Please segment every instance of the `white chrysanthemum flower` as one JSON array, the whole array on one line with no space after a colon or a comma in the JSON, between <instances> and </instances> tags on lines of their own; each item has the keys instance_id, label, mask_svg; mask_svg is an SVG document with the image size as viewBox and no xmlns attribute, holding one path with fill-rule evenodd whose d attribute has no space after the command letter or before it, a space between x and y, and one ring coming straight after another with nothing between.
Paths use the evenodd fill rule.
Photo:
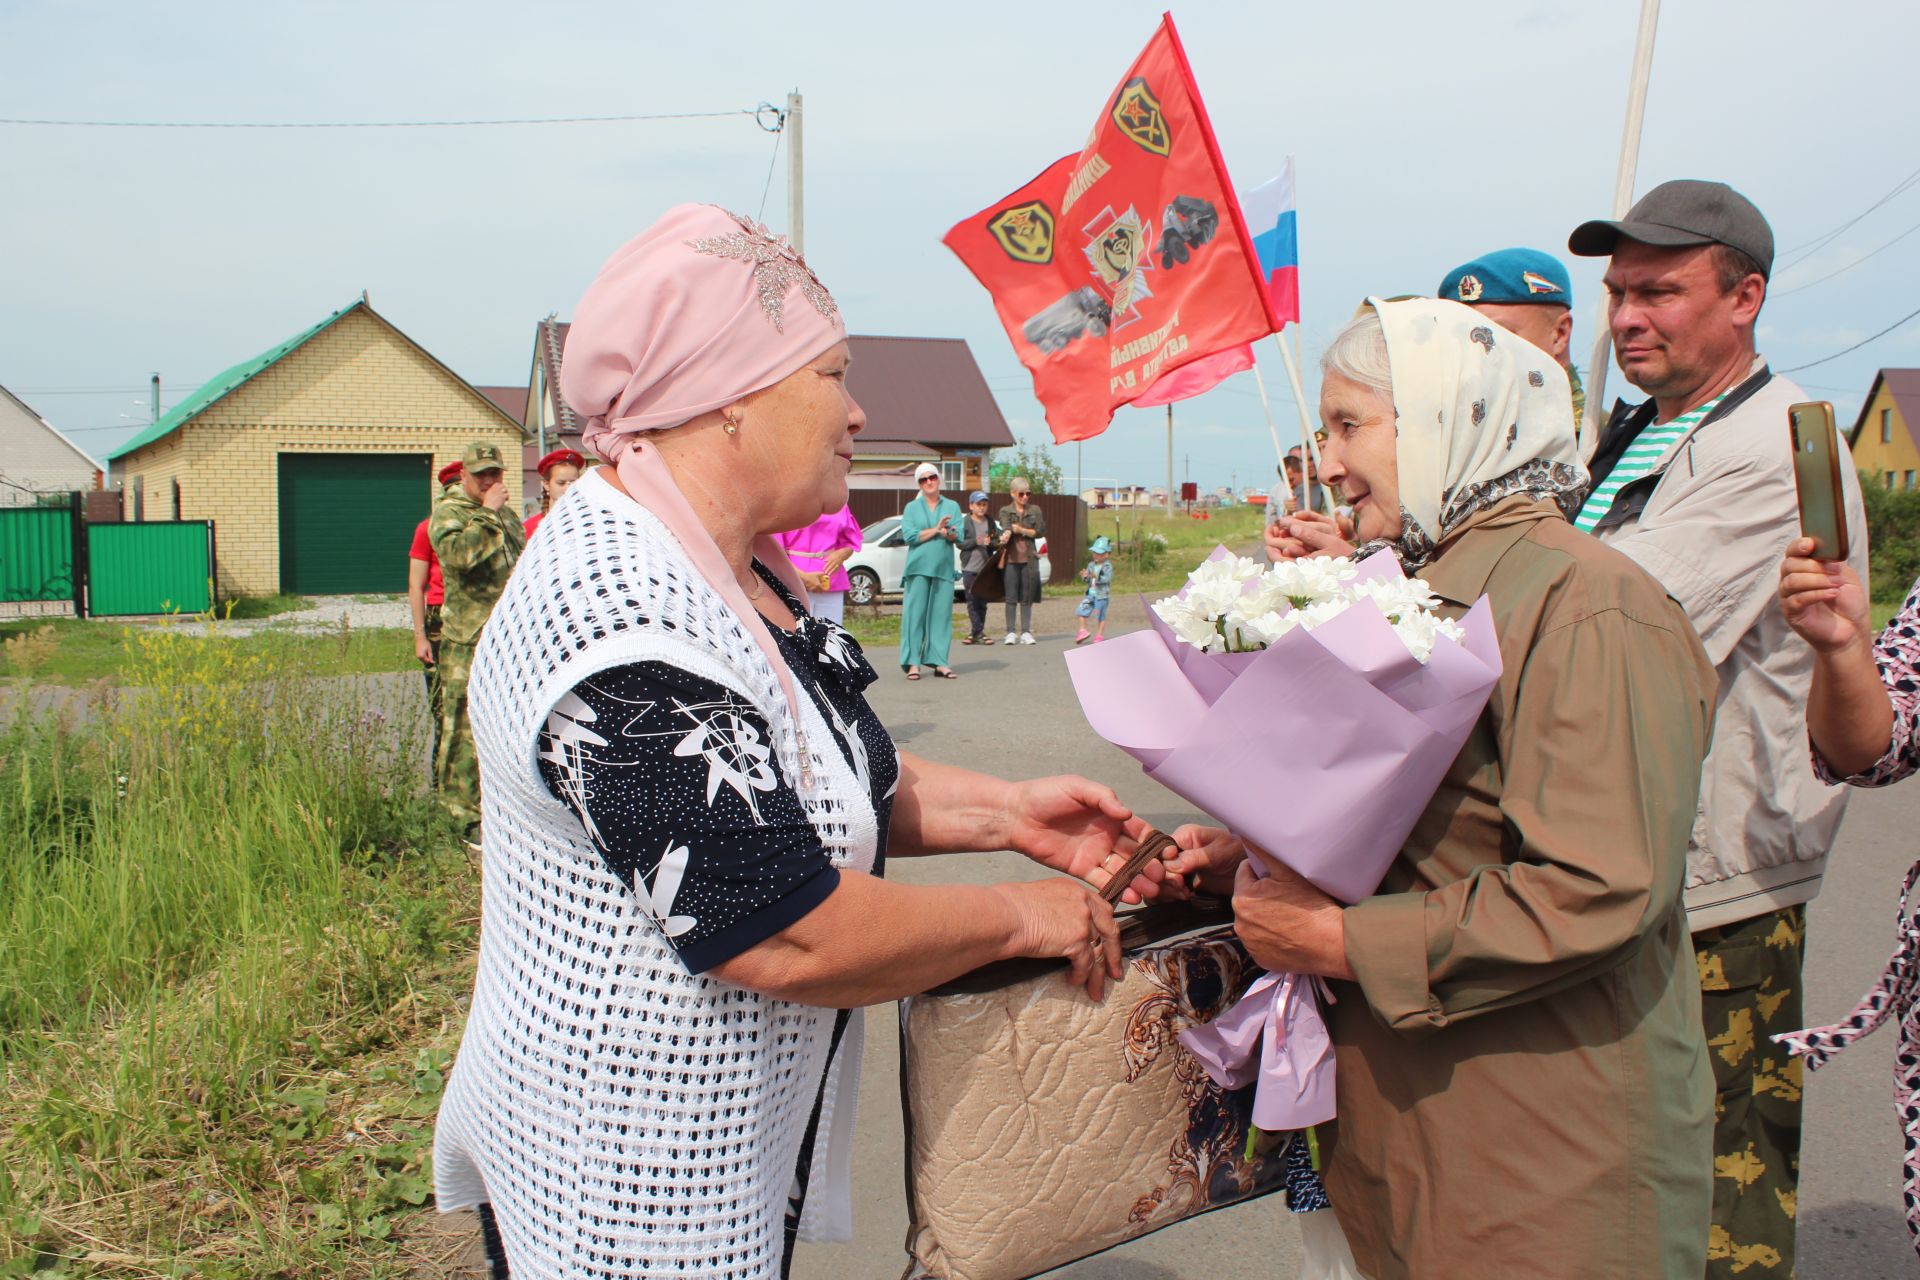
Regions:
<instances>
[{"instance_id":1,"label":"white chrysanthemum flower","mask_svg":"<svg viewBox=\"0 0 1920 1280\"><path fill-rule=\"evenodd\" d=\"M1201 612L1192 607L1190 600L1184 600L1179 597L1169 597L1154 603L1153 607L1155 612L1180 641L1209 652L1223 651L1226 643L1215 624L1215 617Z\"/></svg>"},{"instance_id":2,"label":"white chrysanthemum flower","mask_svg":"<svg viewBox=\"0 0 1920 1280\"><path fill-rule=\"evenodd\" d=\"M1248 616L1240 620L1238 625L1247 643L1258 646L1269 646L1276 642L1288 632L1302 624L1302 615L1295 611L1270 610L1256 615Z\"/></svg>"}]
</instances>

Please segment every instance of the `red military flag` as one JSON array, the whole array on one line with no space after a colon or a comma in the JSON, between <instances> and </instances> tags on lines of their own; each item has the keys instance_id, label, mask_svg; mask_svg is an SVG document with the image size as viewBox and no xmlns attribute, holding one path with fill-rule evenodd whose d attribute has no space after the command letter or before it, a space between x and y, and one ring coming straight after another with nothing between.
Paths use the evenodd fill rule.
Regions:
<instances>
[{"instance_id":1,"label":"red military flag","mask_svg":"<svg viewBox=\"0 0 1920 1280\"><path fill-rule=\"evenodd\" d=\"M1172 19L1165 14L1159 30L1113 91L1085 149L1055 163L1029 184L951 229L943 239L992 294L997 311L1021 361L1029 368L1056 442L1084 439L1104 431L1116 409L1143 396L1156 381L1184 366L1221 357L1195 374L1216 380L1235 370L1236 349L1279 328L1251 242Z\"/></svg>"}]
</instances>

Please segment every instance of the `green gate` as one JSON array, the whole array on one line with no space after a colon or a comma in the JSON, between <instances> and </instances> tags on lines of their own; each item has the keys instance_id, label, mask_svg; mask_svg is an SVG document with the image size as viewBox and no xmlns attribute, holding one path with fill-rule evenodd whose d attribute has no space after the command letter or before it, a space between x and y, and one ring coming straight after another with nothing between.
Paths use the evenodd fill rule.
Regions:
<instances>
[{"instance_id":1,"label":"green gate","mask_svg":"<svg viewBox=\"0 0 1920 1280\"><path fill-rule=\"evenodd\" d=\"M57 506L41 506L0 508L0 602L77 601L75 562L80 519L79 494Z\"/></svg>"},{"instance_id":2,"label":"green gate","mask_svg":"<svg viewBox=\"0 0 1920 1280\"><path fill-rule=\"evenodd\" d=\"M428 514L432 493L432 454L281 453L278 458L280 592L290 594L400 593L408 588L408 551L416 525Z\"/></svg>"},{"instance_id":3,"label":"green gate","mask_svg":"<svg viewBox=\"0 0 1920 1280\"><path fill-rule=\"evenodd\" d=\"M86 526L87 552L87 612L94 616L121 616L203 612L211 608L214 571L213 525L210 521L98 523Z\"/></svg>"}]
</instances>

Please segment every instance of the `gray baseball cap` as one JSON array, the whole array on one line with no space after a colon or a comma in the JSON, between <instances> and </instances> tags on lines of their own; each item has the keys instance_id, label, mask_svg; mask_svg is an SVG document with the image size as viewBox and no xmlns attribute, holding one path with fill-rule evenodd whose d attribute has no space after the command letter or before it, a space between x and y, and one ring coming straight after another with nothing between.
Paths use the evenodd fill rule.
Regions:
<instances>
[{"instance_id":1,"label":"gray baseball cap","mask_svg":"<svg viewBox=\"0 0 1920 1280\"><path fill-rule=\"evenodd\" d=\"M1569 238L1568 249L1577 256L1600 257L1611 256L1620 237L1659 247L1679 247L1720 243L1745 253L1759 264L1762 277L1770 277L1774 253L1774 238L1766 219L1751 201L1724 183L1695 180L1673 180L1657 186L1640 199L1620 221L1594 220L1578 225Z\"/></svg>"}]
</instances>

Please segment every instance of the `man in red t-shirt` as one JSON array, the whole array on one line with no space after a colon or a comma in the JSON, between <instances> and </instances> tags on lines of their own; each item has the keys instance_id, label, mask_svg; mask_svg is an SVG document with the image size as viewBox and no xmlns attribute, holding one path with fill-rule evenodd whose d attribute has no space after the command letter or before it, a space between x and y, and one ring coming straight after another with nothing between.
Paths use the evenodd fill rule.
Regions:
<instances>
[{"instance_id":1,"label":"man in red t-shirt","mask_svg":"<svg viewBox=\"0 0 1920 1280\"><path fill-rule=\"evenodd\" d=\"M423 519L416 528L409 555L409 598L412 617L416 656L422 664L429 702L430 720L437 740L440 711L440 685L436 675L441 628L441 609L444 602L444 587L440 564L428 537L429 520ZM457 460L444 465L436 476L443 493L446 486L460 483L463 465Z\"/></svg>"}]
</instances>

